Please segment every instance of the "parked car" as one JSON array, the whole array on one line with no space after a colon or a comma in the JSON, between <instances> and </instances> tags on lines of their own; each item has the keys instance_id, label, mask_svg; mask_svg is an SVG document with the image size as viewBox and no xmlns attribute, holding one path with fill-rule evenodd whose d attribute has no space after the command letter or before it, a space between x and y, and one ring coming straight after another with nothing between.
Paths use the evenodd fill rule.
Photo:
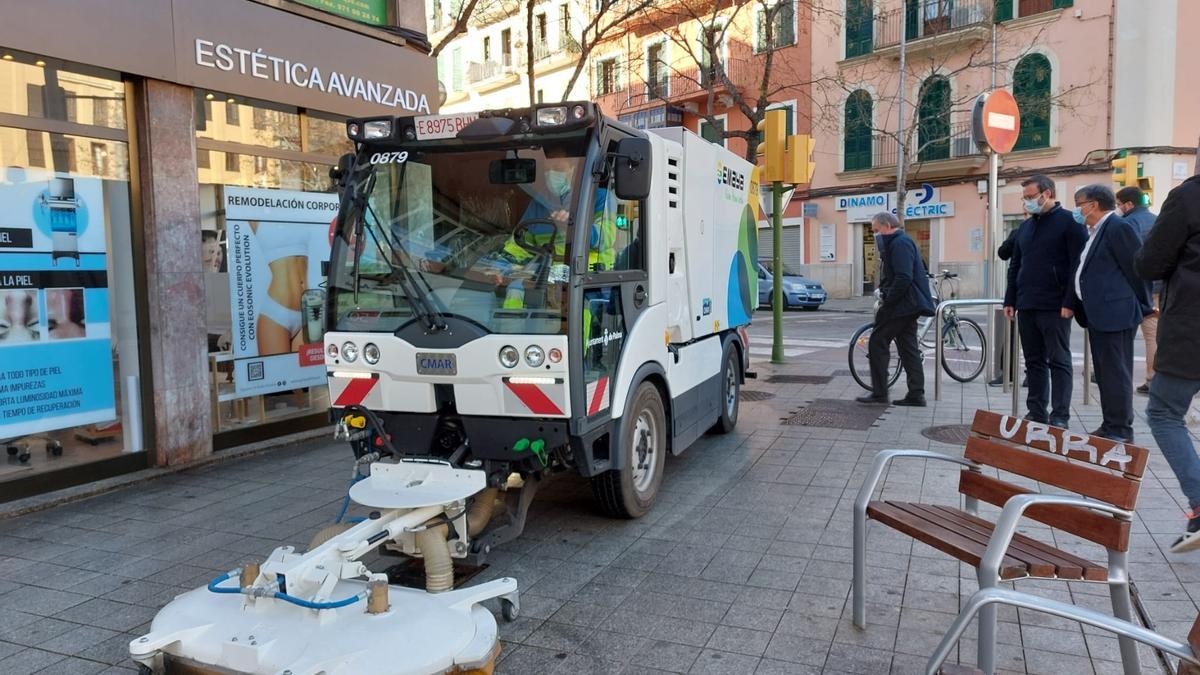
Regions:
<instances>
[{"instance_id":1,"label":"parked car","mask_svg":"<svg viewBox=\"0 0 1200 675\"><path fill-rule=\"evenodd\" d=\"M798 307L808 310L816 310L827 301L827 294L820 282L806 278L784 264L782 269L784 309ZM761 260L757 265L759 281L759 305L770 307L773 295L773 268L771 260Z\"/></svg>"}]
</instances>

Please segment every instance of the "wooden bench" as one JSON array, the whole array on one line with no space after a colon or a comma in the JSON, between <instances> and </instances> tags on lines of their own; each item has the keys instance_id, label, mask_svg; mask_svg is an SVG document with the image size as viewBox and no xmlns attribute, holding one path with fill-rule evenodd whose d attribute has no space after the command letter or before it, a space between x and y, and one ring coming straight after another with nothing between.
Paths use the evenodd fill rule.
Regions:
<instances>
[{"instance_id":1,"label":"wooden bench","mask_svg":"<svg viewBox=\"0 0 1200 675\"><path fill-rule=\"evenodd\" d=\"M866 521L871 518L976 568L980 589L998 586L999 582L1030 577L1108 583L1115 616L1131 622L1132 610L1126 567L1132 516L1148 457L1146 449L982 410L976 413L963 457L918 450L886 450L878 454L855 500L853 530L853 609L855 626L865 627ZM917 458L960 463L959 492L964 496L964 508L889 500L871 501L884 470L897 458ZM1093 562L1015 532L1023 516L1106 547L1107 564ZM979 610L979 666L989 674L995 669L996 606L988 603ZM1074 494L1038 493L1008 481L982 474L986 466ZM1122 635L1120 643L1126 673L1137 673L1136 641ZM976 515L980 500L1003 508L995 524Z\"/></svg>"}]
</instances>

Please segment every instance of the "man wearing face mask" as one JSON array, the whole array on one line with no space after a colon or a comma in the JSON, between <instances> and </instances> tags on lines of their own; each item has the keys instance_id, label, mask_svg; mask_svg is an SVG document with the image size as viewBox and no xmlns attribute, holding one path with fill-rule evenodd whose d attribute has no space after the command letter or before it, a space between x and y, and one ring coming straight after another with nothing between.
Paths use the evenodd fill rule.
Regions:
<instances>
[{"instance_id":1,"label":"man wearing face mask","mask_svg":"<svg viewBox=\"0 0 1200 675\"><path fill-rule=\"evenodd\" d=\"M1030 216L1019 227L1014 236L1004 302L1004 314L1011 320L1016 318L1025 365L1028 386L1026 419L1065 428L1069 422L1073 375L1070 348L1070 318L1072 310L1070 275L1076 264L1087 237L1086 229L1055 201L1055 186L1047 176L1035 175L1022 182L1023 207Z\"/></svg>"},{"instance_id":2,"label":"man wearing face mask","mask_svg":"<svg viewBox=\"0 0 1200 675\"><path fill-rule=\"evenodd\" d=\"M1133 443L1132 373L1134 337L1138 326L1151 311L1146 284L1135 272L1134 263L1142 243L1131 225L1115 213L1116 199L1111 189L1102 185L1088 185L1076 191L1073 218L1088 227L1089 236L1075 272L1072 288L1076 320L1088 330L1104 422L1090 434L1128 443Z\"/></svg>"},{"instance_id":3,"label":"man wearing face mask","mask_svg":"<svg viewBox=\"0 0 1200 675\"><path fill-rule=\"evenodd\" d=\"M918 317L934 315L935 309L929 287L927 271L915 243L901 228L897 217L889 212L880 212L873 217L871 223L880 260L880 293L882 297L868 345L872 392L855 400L865 404L886 404L888 400L888 371L891 341L895 341L901 362L906 374L908 391L905 397L891 402L895 405L925 407L923 363L916 333Z\"/></svg>"},{"instance_id":4,"label":"man wearing face mask","mask_svg":"<svg viewBox=\"0 0 1200 675\"><path fill-rule=\"evenodd\" d=\"M1143 205L1144 195L1141 189L1135 186L1127 186L1116 192L1118 213L1133 226L1144 245L1157 217ZM1141 329L1145 344L1146 364L1144 382L1135 389L1139 394L1148 394L1150 383L1155 374L1154 361L1157 349L1158 310L1162 281L1147 282L1153 313L1142 320Z\"/></svg>"}]
</instances>

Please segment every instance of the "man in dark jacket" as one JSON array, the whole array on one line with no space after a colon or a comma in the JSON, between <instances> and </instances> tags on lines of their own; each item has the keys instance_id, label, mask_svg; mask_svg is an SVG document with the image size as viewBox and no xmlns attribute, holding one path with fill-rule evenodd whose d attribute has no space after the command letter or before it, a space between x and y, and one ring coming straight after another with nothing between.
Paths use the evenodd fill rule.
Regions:
<instances>
[{"instance_id":1,"label":"man in dark jacket","mask_svg":"<svg viewBox=\"0 0 1200 675\"><path fill-rule=\"evenodd\" d=\"M871 225L875 234L881 269L880 287L882 299L868 345L872 393L855 399L861 403L874 404L888 402L888 369L890 358L890 345L894 340L907 378L908 392L904 398L892 401L894 405L925 407L923 361L917 338L917 321L920 316L932 316L935 310L929 286L927 270L914 241L902 230L896 216L889 212L881 212L873 217Z\"/></svg>"},{"instance_id":2,"label":"man in dark jacket","mask_svg":"<svg viewBox=\"0 0 1200 675\"><path fill-rule=\"evenodd\" d=\"M1089 238L1081 255L1072 286L1075 315L1080 325L1087 329L1098 383L1103 423L1090 434L1128 443L1133 443L1132 373L1134 337L1143 317L1151 313L1146 285L1134 270L1134 259L1142 245L1132 226L1115 213L1116 203L1112 190L1104 185L1094 184L1085 186L1076 191L1073 218L1087 225Z\"/></svg>"},{"instance_id":3,"label":"man in dark jacket","mask_svg":"<svg viewBox=\"0 0 1200 675\"><path fill-rule=\"evenodd\" d=\"M1185 533L1171 547L1174 552L1188 551L1200 547L1200 463L1184 420L1192 399L1200 390L1200 174L1187 180L1169 193L1155 224L1136 259L1136 270L1143 279L1163 282L1161 297L1161 321L1155 367L1156 373L1150 387L1147 418L1156 443L1173 470L1188 500L1191 511Z\"/></svg>"},{"instance_id":4,"label":"man in dark jacket","mask_svg":"<svg viewBox=\"0 0 1200 675\"><path fill-rule=\"evenodd\" d=\"M1008 282L1004 300L1004 312L1009 319L1017 318L1028 386L1026 418L1064 428L1068 427L1073 376L1070 343L1071 274L1087 239L1086 229L1055 201L1055 186L1045 175L1035 175L1022 182L1024 207L1031 216L1020 225L1015 236L1008 272ZM1048 392L1050 409L1047 414Z\"/></svg>"},{"instance_id":5,"label":"man in dark jacket","mask_svg":"<svg viewBox=\"0 0 1200 675\"><path fill-rule=\"evenodd\" d=\"M1143 244L1154 224L1156 216L1143 205L1144 192L1136 186L1127 186L1116 192L1117 210L1122 217L1132 225ZM1159 295L1161 288L1161 282L1151 282L1147 285L1150 296L1151 306L1156 311L1144 318L1141 326L1145 347L1145 375L1143 383L1137 387L1136 392L1143 394L1148 394L1149 385L1154 375L1154 359L1156 354Z\"/></svg>"}]
</instances>

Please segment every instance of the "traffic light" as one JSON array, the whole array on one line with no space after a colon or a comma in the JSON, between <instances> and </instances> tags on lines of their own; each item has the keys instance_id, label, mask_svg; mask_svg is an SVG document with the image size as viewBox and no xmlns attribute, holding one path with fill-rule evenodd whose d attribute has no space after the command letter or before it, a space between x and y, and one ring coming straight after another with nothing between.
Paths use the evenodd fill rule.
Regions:
<instances>
[{"instance_id":1,"label":"traffic light","mask_svg":"<svg viewBox=\"0 0 1200 675\"><path fill-rule=\"evenodd\" d=\"M786 111L781 109L766 111L763 119L755 126L761 135L762 141L757 147L757 154L762 157L761 164L762 168L761 179L764 183L784 181Z\"/></svg>"},{"instance_id":2,"label":"traffic light","mask_svg":"<svg viewBox=\"0 0 1200 675\"><path fill-rule=\"evenodd\" d=\"M814 139L806 134L790 135L787 140L784 167L784 182L793 184L810 183L812 176L815 171L815 163L812 156L815 145Z\"/></svg>"},{"instance_id":3,"label":"traffic light","mask_svg":"<svg viewBox=\"0 0 1200 675\"><path fill-rule=\"evenodd\" d=\"M1137 187L1143 192L1142 202L1141 206L1148 207L1153 205L1153 177L1137 177Z\"/></svg>"},{"instance_id":4,"label":"traffic light","mask_svg":"<svg viewBox=\"0 0 1200 675\"><path fill-rule=\"evenodd\" d=\"M1120 187L1132 187L1138 185L1138 156L1131 154L1125 154L1111 161L1112 170L1112 181Z\"/></svg>"}]
</instances>

